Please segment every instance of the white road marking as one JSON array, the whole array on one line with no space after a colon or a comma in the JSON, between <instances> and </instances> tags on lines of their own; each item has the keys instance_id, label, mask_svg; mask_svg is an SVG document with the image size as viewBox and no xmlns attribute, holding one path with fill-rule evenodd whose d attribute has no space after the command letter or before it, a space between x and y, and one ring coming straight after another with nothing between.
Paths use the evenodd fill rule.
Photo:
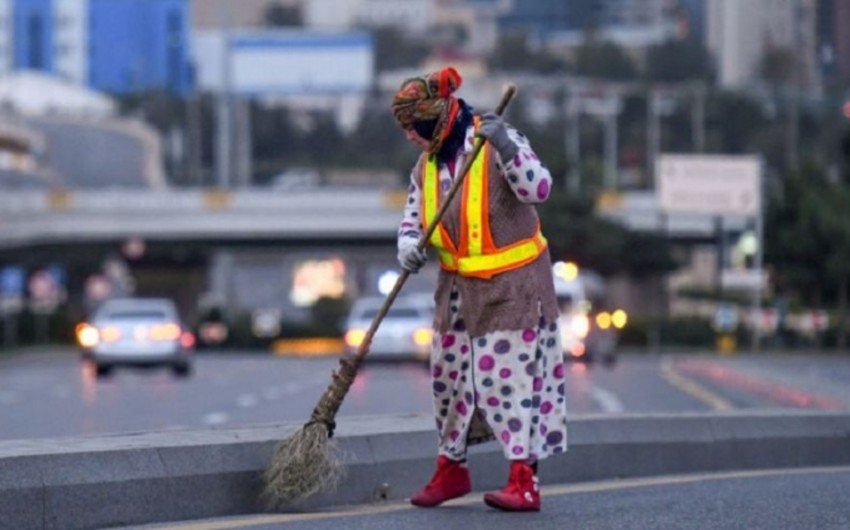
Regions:
<instances>
[{"instance_id":1,"label":"white road marking","mask_svg":"<svg viewBox=\"0 0 850 530\"><path fill-rule=\"evenodd\" d=\"M228 421L229 417L228 413L220 412L214 412L206 414L203 418L203 422L208 425L217 425L222 424Z\"/></svg>"},{"instance_id":2,"label":"white road marking","mask_svg":"<svg viewBox=\"0 0 850 530\"><path fill-rule=\"evenodd\" d=\"M51 392L54 397L61 399L65 399L70 397L71 393L70 389L64 385L62 386L58 386L53 388Z\"/></svg>"},{"instance_id":3,"label":"white road marking","mask_svg":"<svg viewBox=\"0 0 850 530\"><path fill-rule=\"evenodd\" d=\"M257 405L259 401L255 394L244 394L237 397L237 402L238 406L245 408L253 407Z\"/></svg>"},{"instance_id":4,"label":"white road marking","mask_svg":"<svg viewBox=\"0 0 850 530\"><path fill-rule=\"evenodd\" d=\"M271 401L281 399L282 393L280 389L276 387L267 387L262 391L262 395L264 399Z\"/></svg>"},{"instance_id":5,"label":"white road marking","mask_svg":"<svg viewBox=\"0 0 850 530\"><path fill-rule=\"evenodd\" d=\"M624 408L622 403L615 393L596 386L590 386L589 391L590 396L597 402L604 412L609 413L616 413L623 412Z\"/></svg>"},{"instance_id":6,"label":"white road marking","mask_svg":"<svg viewBox=\"0 0 850 530\"><path fill-rule=\"evenodd\" d=\"M298 383L290 382L285 385L282 391L284 395L293 395L299 393L302 389Z\"/></svg>"}]
</instances>

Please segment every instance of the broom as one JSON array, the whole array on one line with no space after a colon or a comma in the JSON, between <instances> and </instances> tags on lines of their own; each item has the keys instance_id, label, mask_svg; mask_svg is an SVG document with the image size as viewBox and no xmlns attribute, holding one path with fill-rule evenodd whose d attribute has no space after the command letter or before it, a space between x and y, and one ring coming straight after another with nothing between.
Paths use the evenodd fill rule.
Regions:
<instances>
[{"instance_id":1,"label":"broom","mask_svg":"<svg viewBox=\"0 0 850 530\"><path fill-rule=\"evenodd\" d=\"M408 270L403 270L378 313L374 318L354 357L340 359L338 370L332 373L332 381L315 407L308 422L298 431L280 443L276 448L268 468L264 474L264 489L262 495L270 508L276 508L305 499L324 490L336 487L342 475L343 467L334 453L334 447L329 442L335 427L335 416L356 376L360 365L368 352L373 336L410 274ZM483 147L486 138L477 137L471 156L467 158L458 177L454 182L431 224L419 241L417 246L420 251L424 249L452 200L462 185L467 173ZM516 93L516 87L511 84L506 87L495 113L501 116Z\"/></svg>"}]
</instances>

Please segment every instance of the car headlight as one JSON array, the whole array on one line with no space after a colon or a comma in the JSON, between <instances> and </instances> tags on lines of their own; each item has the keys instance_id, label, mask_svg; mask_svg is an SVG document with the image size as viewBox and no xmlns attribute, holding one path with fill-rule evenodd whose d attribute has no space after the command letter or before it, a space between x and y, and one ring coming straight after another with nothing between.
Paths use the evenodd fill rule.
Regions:
<instances>
[{"instance_id":1,"label":"car headlight","mask_svg":"<svg viewBox=\"0 0 850 530\"><path fill-rule=\"evenodd\" d=\"M356 348L360 346L365 338L366 334L366 331L361 329L352 329L347 331L344 338L347 345L352 348Z\"/></svg>"},{"instance_id":2,"label":"car headlight","mask_svg":"<svg viewBox=\"0 0 850 530\"><path fill-rule=\"evenodd\" d=\"M610 313L604 311L597 314L595 319L597 325L600 329L605 330L611 327L612 323L612 318Z\"/></svg>"},{"instance_id":3,"label":"car headlight","mask_svg":"<svg viewBox=\"0 0 850 530\"><path fill-rule=\"evenodd\" d=\"M75 329L77 340L81 347L88 348L92 348L98 345L100 338L100 334L97 328L87 323L81 323Z\"/></svg>"},{"instance_id":4,"label":"car headlight","mask_svg":"<svg viewBox=\"0 0 850 530\"><path fill-rule=\"evenodd\" d=\"M412 335L413 342L418 346L423 347L428 346L431 344L433 336L433 329L423 327L415 330Z\"/></svg>"},{"instance_id":5,"label":"car headlight","mask_svg":"<svg viewBox=\"0 0 850 530\"><path fill-rule=\"evenodd\" d=\"M612 322L615 328L622 329L626 326L628 319L627 313L623 309L618 309L613 312L612 317Z\"/></svg>"},{"instance_id":6,"label":"car headlight","mask_svg":"<svg viewBox=\"0 0 850 530\"><path fill-rule=\"evenodd\" d=\"M590 324L588 317L584 314L580 314L573 317L570 324L572 332L575 336L581 339L585 338L589 334Z\"/></svg>"}]
</instances>

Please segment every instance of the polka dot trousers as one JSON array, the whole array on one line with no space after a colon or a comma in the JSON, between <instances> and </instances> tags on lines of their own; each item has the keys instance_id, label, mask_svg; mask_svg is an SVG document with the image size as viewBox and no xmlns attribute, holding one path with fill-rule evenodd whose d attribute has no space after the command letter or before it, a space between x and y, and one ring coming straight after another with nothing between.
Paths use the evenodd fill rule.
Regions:
<instances>
[{"instance_id":1,"label":"polka dot trousers","mask_svg":"<svg viewBox=\"0 0 850 530\"><path fill-rule=\"evenodd\" d=\"M566 450L567 442L565 388L565 367L557 324L541 319L536 329L529 329L493 332L480 337L470 337L463 322L460 295L456 290L452 292L450 332L435 333L431 357L431 363L434 403L439 440L439 453L454 459L464 458L466 454L466 437L472 415L477 406L501 444L506 457L511 460L528 459L539 460Z\"/></svg>"}]
</instances>

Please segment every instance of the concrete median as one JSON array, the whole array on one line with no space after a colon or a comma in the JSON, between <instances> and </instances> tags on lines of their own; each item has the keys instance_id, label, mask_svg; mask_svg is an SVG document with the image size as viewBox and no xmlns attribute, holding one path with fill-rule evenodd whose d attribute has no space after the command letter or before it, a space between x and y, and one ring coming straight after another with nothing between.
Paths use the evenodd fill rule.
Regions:
<instances>
[{"instance_id":1,"label":"concrete median","mask_svg":"<svg viewBox=\"0 0 850 530\"><path fill-rule=\"evenodd\" d=\"M301 425L260 425L252 428L160 432L69 439L0 441L0 529L59 529L94 528L263 512L259 499L260 477L277 443ZM543 484L710 471L850 464L850 415L842 412L775 412L707 414L596 416L573 417L569 427L570 448L568 454L544 461L540 466ZM407 497L432 475L436 441L431 418L420 416L383 416L341 419L335 439L348 472L340 487L291 510L309 510L331 505L376 502ZM476 491L502 486L508 469L496 442L475 447L469 459Z\"/></svg>"}]
</instances>

